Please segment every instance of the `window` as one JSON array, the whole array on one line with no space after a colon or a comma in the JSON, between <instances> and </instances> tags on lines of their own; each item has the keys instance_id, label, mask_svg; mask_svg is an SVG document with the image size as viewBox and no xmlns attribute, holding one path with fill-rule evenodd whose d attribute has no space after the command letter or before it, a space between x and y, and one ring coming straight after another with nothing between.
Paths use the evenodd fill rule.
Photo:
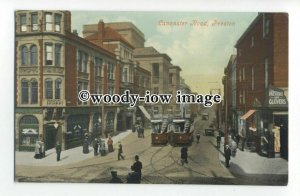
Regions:
<instances>
[{"instance_id":1,"label":"window","mask_svg":"<svg viewBox=\"0 0 300 196\"><path fill-rule=\"evenodd\" d=\"M38 84L36 80L32 80L31 83L31 103L33 104L37 104L38 102Z\"/></svg>"},{"instance_id":2,"label":"window","mask_svg":"<svg viewBox=\"0 0 300 196\"><path fill-rule=\"evenodd\" d=\"M239 71L239 79L240 83L242 79L242 74L240 73L242 73L240 68Z\"/></svg>"},{"instance_id":3,"label":"window","mask_svg":"<svg viewBox=\"0 0 300 196\"><path fill-rule=\"evenodd\" d=\"M251 75L252 81L252 90L254 90L254 67L252 67L252 77Z\"/></svg>"},{"instance_id":4,"label":"window","mask_svg":"<svg viewBox=\"0 0 300 196\"><path fill-rule=\"evenodd\" d=\"M85 53L83 53L83 68L82 66L83 70L81 71L86 72L87 72L87 67L88 59L88 55Z\"/></svg>"},{"instance_id":5,"label":"window","mask_svg":"<svg viewBox=\"0 0 300 196\"><path fill-rule=\"evenodd\" d=\"M95 72L96 76L100 76L103 74L101 73L102 67L102 59L95 57L95 61L94 59L95 63L94 62L95 66Z\"/></svg>"},{"instance_id":6,"label":"window","mask_svg":"<svg viewBox=\"0 0 300 196\"><path fill-rule=\"evenodd\" d=\"M31 15L31 19L32 31L37 31L38 29L38 17L37 13L32 13Z\"/></svg>"},{"instance_id":7,"label":"window","mask_svg":"<svg viewBox=\"0 0 300 196\"><path fill-rule=\"evenodd\" d=\"M153 64L152 65L152 72L154 77L158 77L159 75L159 64L155 63Z\"/></svg>"},{"instance_id":8,"label":"window","mask_svg":"<svg viewBox=\"0 0 300 196\"><path fill-rule=\"evenodd\" d=\"M245 67L243 67L242 72L242 79L245 80L246 78L245 71Z\"/></svg>"},{"instance_id":9,"label":"window","mask_svg":"<svg viewBox=\"0 0 300 196\"><path fill-rule=\"evenodd\" d=\"M52 31L52 14L50 13L46 13L45 15L45 19L46 31Z\"/></svg>"},{"instance_id":10,"label":"window","mask_svg":"<svg viewBox=\"0 0 300 196\"><path fill-rule=\"evenodd\" d=\"M109 87L109 94L112 95L114 94L114 87Z\"/></svg>"},{"instance_id":11,"label":"window","mask_svg":"<svg viewBox=\"0 0 300 196\"><path fill-rule=\"evenodd\" d=\"M263 14L263 37L264 37L269 34L270 22L270 20L266 18L266 14Z\"/></svg>"},{"instance_id":12,"label":"window","mask_svg":"<svg viewBox=\"0 0 300 196\"><path fill-rule=\"evenodd\" d=\"M268 88L268 58L266 58L265 61L265 88Z\"/></svg>"},{"instance_id":13,"label":"window","mask_svg":"<svg viewBox=\"0 0 300 196\"><path fill-rule=\"evenodd\" d=\"M20 15L20 28L21 32L23 32L27 31L26 19L26 15Z\"/></svg>"},{"instance_id":14,"label":"window","mask_svg":"<svg viewBox=\"0 0 300 196\"><path fill-rule=\"evenodd\" d=\"M61 79L56 79L55 82L55 99L61 99L61 83L62 83Z\"/></svg>"},{"instance_id":15,"label":"window","mask_svg":"<svg viewBox=\"0 0 300 196\"><path fill-rule=\"evenodd\" d=\"M37 65L37 49L36 45L32 45L34 46L31 46L30 51L30 59L31 65Z\"/></svg>"},{"instance_id":16,"label":"window","mask_svg":"<svg viewBox=\"0 0 300 196\"><path fill-rule=\"evenodd\" d=\"M45 84L45 98L48 99L53 99L53 81L50 79L46 79Z\"/></svg>"},{"instance_id":17,"label":"window","mask_svg":"<svg viewBox=\"0 0 300 196\"><path fill-rule=\"evenodd\" d=\"M88 90L88 83L86 82L78 81L78 93L82 90ZM81 102L78 98L78 105L87 105L88 102Z\"/></svg>"},{"instance_id":18,"label":"window","mask_svg":"<svg viewBox=\"0 0 300 196\"><path fill-rule=\"evenodd\" d=\"M114 65L110 63L108 63L108 79L114 79Z\"/></svg>"},{"instance_id":19,"label":"window","mask_svg":"<svg viewBox=\"0 0 300 196\"><path fill-rule=\"evenodd\" d=\"M27 46L23 46L21 49L21 64L24 65L28 65L28 50Z\"/></svg>"},{"instance_id":20,"label":"window","mask_svg":"<svg viewBox=\"0 0 300 196\"><path fill-rule=\"evenodd\" d=\"M128 68L123 68L122 77L122 81L124 82L128 82Z\"/></svg>"},{"instance_id":21,"label":"window","mask_svg":"<svg viewBox=\"0 0 300 196\"><path fill-rule=\"evenodd\" d=\"M254 47L254 37L252 35L251 40L251 48Z\"/></svg>"},{"instance_id":22,"label":"window","mask_svg":"<svg viewBox=\"0 0 300 196\"><path fill-rule=\"evenodd\" d=\"M80 71L81 73L82 69L82 53L83 52L79 51L77 53L77 65L78 71Z\"/></svg>"},{"instance_id":23,"label":"window","mask_svg":"<svg viewBox=\"0 0 300 196\"><path fill-rule=\"evenodd\" d=\"M169 84L173 84L173 74L171 72L169 75Z\"/></svg>"},{"instance_id":24,"label":"window","mask_svg":"<svg viewBox=\"0 0 300 196\"><path fill-rule=\"evenodd\" d=\"M243 90L243 104L245 104L246 94L245 95L245 90Z\"/></svg>"},{"instance_id":25,"label":"window","mask_svg":"<svg viewBox=\"0 0 300 196\"><path fill-rule=\"evenodd\" d=\"M61 44L55 44L55 66L61 66Z\"/></svg>"},{"instance_id":26,"label":"window","mask_svg":"<svg viewBox=\"0 0 300 196\"><path fill-rule=\"evenodd\" d=\"M61 32L61 15L59 14L55 14L55 31L59 32L60 30Z\"/></svg>"},{"instance_id":27,"label":"window","mask_svg":"<svg viewBox=\"0 0 300 196\"><path fill-rule=\"evenodd\" d=\"M53 45L48 43L47 45L46 43L46 55L45 60L46 58L46 63L44 64L48 65L52 65L53 63Z\"/></svg>"},{"instance_id":28,"label":"window","mask_svg":"<svg viewBox=\"0 0 300 196\"><path fill-rule=\"evenodd\" d=\"M21 85L22 92L21 93L21 103L24 104L28 104L29 102L29 84L27 80L22 80Z\"/></svg>"}]
</instances>

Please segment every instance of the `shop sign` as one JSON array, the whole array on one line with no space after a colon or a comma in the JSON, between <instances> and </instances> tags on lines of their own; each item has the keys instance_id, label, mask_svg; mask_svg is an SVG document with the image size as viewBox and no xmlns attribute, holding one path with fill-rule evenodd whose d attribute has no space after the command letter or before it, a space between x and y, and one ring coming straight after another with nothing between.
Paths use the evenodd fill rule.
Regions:
<instances>
[{"instance_id":1,"label":"shop sign","mask_svg":"<svg viewBox=\"0 0 300 196\"><path fill-rule=\"evenodd\" d=\"M268 107L286 107L288 106L288 102L286 96L284 94L284 90L277 88L273 87L269 87L267 95L267 99L268 103L267 102Z\"/></svg>"}]
</instances>

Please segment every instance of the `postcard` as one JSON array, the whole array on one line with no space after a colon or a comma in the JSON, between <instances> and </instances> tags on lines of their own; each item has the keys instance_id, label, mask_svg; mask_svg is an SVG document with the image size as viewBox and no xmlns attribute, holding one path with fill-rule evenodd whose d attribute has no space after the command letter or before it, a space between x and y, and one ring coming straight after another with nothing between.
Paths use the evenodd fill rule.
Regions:
<instances>
[{"instance_id":1,"label":"postcard","mask_svg":"<svg viewBox=\"0 0 300 196\"><path fill-rule=\"evenodd\" d=\"M15 10L15 66L14 89L15 97L14 120L15 182L96 183L163 184L226 185L261 185L284 186L288 184L288 138L289 134L288 117L289 90L288 77L289 64L288 58L289 13L261 12L157 12L45 10Z\"/></svg>"}]
</instances>

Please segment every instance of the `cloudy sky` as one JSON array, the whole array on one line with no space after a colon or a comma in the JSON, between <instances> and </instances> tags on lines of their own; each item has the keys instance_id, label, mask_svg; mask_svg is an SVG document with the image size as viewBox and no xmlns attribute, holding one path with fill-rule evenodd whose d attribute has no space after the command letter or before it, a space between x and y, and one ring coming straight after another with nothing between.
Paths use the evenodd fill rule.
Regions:
<instances>
[{"instance_id":1,"label":"cloudy sky","mask_svg":"<svg viewBox=\"0 0 300 196\"><path fill-rule=\"evenodd\" d=\"M208 93L211 88L222 88L221 80L225 67L229 60L231 54L237 54L234 46L236 42L249 25L258 14L254 12L250 13L220 13L216 12L212 13L198 12L124 12L90 11L72 11L72 28L77 30L81 35L83 24L96 24L101 18L106 22L112 22L129 21L133 23L144 33L146 41L145 46L154 46L159 52L168 54L171 58L174 65L179 65L182 69L181 73L187 84L191 87L193 92L202 93ZM164 25L167 23L181 22L182 26L174 25ZM197 21L197 26L190 25ZM214 22L218 22L217 26Z\"/></svg>"}]
</instances>

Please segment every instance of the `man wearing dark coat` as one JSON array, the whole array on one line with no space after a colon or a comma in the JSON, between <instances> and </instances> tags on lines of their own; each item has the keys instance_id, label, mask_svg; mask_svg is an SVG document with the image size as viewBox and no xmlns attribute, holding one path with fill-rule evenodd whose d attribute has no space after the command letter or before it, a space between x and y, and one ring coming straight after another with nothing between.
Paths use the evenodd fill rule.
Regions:
<instances>
[{"instance_id":1,"label":"man wearing dark coat","mask_svg":"<svg viewBox=\"0 0 300 196\"><path fill-rule=\"evenodd\" d=\"M231 155L231 148L230 150L229 145L226 145L225 148L225 153L224 151L226 163L226 167L231 167L229 166L229 162Z\"/></svg>"},{"instance_id":2,"label":"man wearing dark coat","mask_svg":"<svg viewBox=\"0 0 300 196\"><path fill-rule=\"evenodd\" d=\"M119 141L118 157L118 161L119 160L122 158L124 161L124 156L122 155L123 151L122 149L122 145Z\"/></svg>"},{"instance_id":3,"label":"man wearing dark coat","mask_svg":"<svg viewBox=\"0 0 300 196\"><path fill-rule=\"evenodd\" d=\"M187 159L188 155L188 151L187 146L186 148L185 146L181 148L181 159L183 160L182 165L183 163L183 162L188 163Z\"/></svg>"},{"instance_id":4,"label":"man wearing dark coat","mask_svg":"<svg viewBox=\"0 0 300 196\"><path fill-rule=\"evenodd\" d=\"M138 174L138 177L137 182L139 183L141 182L141 178L142 172L141 174L142 164L139 160L139 156L137 154L135 157L135 163L131 166L131 170L132 170Z\"/></svg>"},{"instance_id":5,"label":"man wearing dark coat","mask_svg":"<svg viewBox=\"0 0 300 196\"><path fill-rule=\"evenodd\" d=\"M93 142L94 155L95 157L98 153L98 144L99 146L98 142L99 143L96 137Z\"/></svg>"},{"instance_id":6,"label":"man wearing dark coat","mask_svg":"<svg viewBox=\"0 0 300 196\"><path fill-rule=\"evenodd\" d=\"M60 143L58 142L57 141L56 147L57 161L60 161L61 147Z\"/></svg>"},{"instance_id":7,"label":"man wearing dark coat","mask_svg":"<svg viewBox=\"0 0 300 196\"><path fill-rule=\"evenodd\" d=\"M217 136L217 148L220 148L221 137L220 134Z\"/></svg>"},{"instance_id":8,"label":"man wearing dark coat","mask_svg":"<svg viewBox=\"0 0 300 196\"><path fill-rule=\"evenodd\" d=\"M112 178L109 183L123 183L121 179L117 176L117 172L115 171L111 171Z\"/></svg>"}]
</instances>

